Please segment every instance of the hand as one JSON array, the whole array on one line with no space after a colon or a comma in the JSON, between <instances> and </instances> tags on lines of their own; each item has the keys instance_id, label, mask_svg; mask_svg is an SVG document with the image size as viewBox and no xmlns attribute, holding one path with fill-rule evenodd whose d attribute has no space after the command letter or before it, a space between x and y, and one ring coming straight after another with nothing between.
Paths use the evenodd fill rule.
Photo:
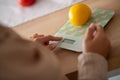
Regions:
<instances>
[{"instance_id":1,"label":"hand","mask_svg":"<svg viewBox=\"0 0 120 80\"><path fill-rule=\"evenodd\" d=\"M110 50L111 46L110 42L106 36L102 27L94 24L91 24L88 28L85 38L83 44L83 53L91 52L100 54L101 55L106 58L107 58L108 54Z\"/></svg>"},{"instance_id":2,"label":"hand","mask_svg":"<svg viewBox=\"0 0 120 80\"><path fill-rule=\"evenodd\" d=\"M56 37L49 35L48 36L40 35L36 33L37 34L34 34L31 38L30 36L31 40L41 43L39 44L42 44L48 47L52 50L58 45L54 43L52 43L50 45L50 41L58 41L62 40L62 37Z\"/></svg>"}]
</instances>

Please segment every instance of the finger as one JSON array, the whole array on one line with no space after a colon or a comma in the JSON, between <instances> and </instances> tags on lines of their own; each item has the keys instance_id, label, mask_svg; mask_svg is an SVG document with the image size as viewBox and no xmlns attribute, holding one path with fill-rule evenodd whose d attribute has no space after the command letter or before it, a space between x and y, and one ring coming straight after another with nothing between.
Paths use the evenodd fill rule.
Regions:
<instances>
[{"instance_id":1,"label":"finger","mask_svg":"<svg viewBox=\"0 0 120 80\"><path fill-rule=\"evenodd\" d=\"M36 32L33 36L33 38L36 38L38 35Z\"/></svg>"},{"instance_id":2,"label":"finger","mask_svg":"<svg viewBox=\"0 0 120 80\"><path fill-rule=\"evenodd\" d=\"M45 36L43 35L38 35L37 37L41 38Z\"/></svg>"},{"instance_id":3,"label":"finger","mask_svg":"<svg viewBox=\"0 0 120 80\"><path fill-rule=\"evenodd\" d=\"M47 37L46 35L43 39L44 42L51 41L58 41L62 40L62 37L56 37L49 35Z\"/></svg>"},{"instance_id":4,"label":"finger","mask_svg":"<svg viewBox=\"0 0 120 80\"><path fill-rule=\"evenodd\" d=\"M37 33L36 32L33 36L33 38L44 37L44 35L42 35L44 34L40 35Z\"/></svg>"},{"instance_id":5,"label":"finger","mask_svg":"<svg viewBox=\"0 0 120 80\"><path fill-rule=\"evenodd\" d=\"M95 39L99 37L101 37L105 35L103 28L103 27L98 25L96 28L96 31L94 39L95 37Z\"/></svg>"},{"instance_id":6,"label":"finger","mask_svg":"<svg viewBox=\"0 0 120 80\"><path fill-rule=\"evenodd\" d=\"M40 42L40 39L38 38L32 38L33 41Z\"/></svg>"},{"instance_id":7,"label":"finger","mask_svg":"<svg viewBox=\"0 0 120 80\"><path fill-rule=\"evenodd\" d=\"M36 33L34 35L30 37L30 40L36 41L36 40L41 38L45 36L44 35L40 35Z\"/></svg>"},{"instance_id":8,"label":"finger","mask_svg":"<svg viewBox=\"0 0 120 80\"><path fill-rule=\"evenodd\" d=\"M92 40L94 36L94 32L96 31L96 25L92 23L88 28L86 34L85 39L88 40Z\"/></svg>"},{"instance_id":9,"label":"finger","mask_svg":"<svg viewBox=\"0 0 120 80\"><path fill-rule=\"evenodd\" d=\"M52 50L56 48L57 46L57 44L49 44L48 47L51 51Z\"/></svg>"},{"instance_id":10,"label":"finger","mask_svg":"<svg viewBox=\"0 0 120 80\"><path fill-rule=\"evenodd\" d=\"M104 33L104 30L102 26L98 25L97 24L97 29L95 30L100 30L97 32L102 33L100 32Z\"/></svg>"},{"instance_id":11,"label":"finger","mask_svg":"<svg viewBox=\"0 0 120 80\"><path fill-rule=\"evenodd\" d=\"M38 34L36 33L31 36L30 37L31 41L32 40L37 37Z\"/></svg>"},{"instance_id":12,"label":"finger","mask_svg":"<svg viewBox=\"0 0 120 80\"><path fill-rule=\"evenodd\" d=\"M32 40L37 37L38 34L36 33L31 36L30 37L31 41Z\"/></svg>"}]
</instances>

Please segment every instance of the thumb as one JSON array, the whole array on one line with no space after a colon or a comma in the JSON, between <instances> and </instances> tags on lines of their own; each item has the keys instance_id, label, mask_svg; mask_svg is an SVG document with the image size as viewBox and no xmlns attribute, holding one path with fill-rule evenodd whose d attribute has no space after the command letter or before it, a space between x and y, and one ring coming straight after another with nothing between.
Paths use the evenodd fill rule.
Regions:
<instances>
[{"instance_id":1,"label":"thumb","mask_svg":"<svg viewBox=\"0 0 120 80\"><path fill-rule=\"evenodd\" d=\"M85 38L87 40L92 40L94 37L94 33L96 30L96 26L93 22L92 25L91 23L87 30Z\"/></svg>"},{"instance_id":2,"label":"thumb","mask_svg":"<svg viewBox=\"0 0 120 80\"><path fill-rule=\"evenodd\" d=\"M98 25L96 28L96 33L94 38L96 39L97 38L105 36L105 33L102 26Z\"/></svg>"}]
</instances>

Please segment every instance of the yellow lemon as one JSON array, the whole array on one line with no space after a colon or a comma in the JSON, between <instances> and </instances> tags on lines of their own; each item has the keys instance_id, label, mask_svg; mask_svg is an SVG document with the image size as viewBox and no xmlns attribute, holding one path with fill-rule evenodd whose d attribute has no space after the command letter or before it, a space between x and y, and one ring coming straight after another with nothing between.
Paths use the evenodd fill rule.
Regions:
<instances>
[{"instance_id":1,"label":"yellow lemon","mask_svg":"<svg viewBox=\"0 0 120 80\"><path fill-rule=\"evenodd\" d=\"M74 5L70 8L69 13L69 19L72 25L75 26L79 26L85 24L91 15L91 9L86 5L82 3L78 3Z\"/></svg>"}]
</instances>

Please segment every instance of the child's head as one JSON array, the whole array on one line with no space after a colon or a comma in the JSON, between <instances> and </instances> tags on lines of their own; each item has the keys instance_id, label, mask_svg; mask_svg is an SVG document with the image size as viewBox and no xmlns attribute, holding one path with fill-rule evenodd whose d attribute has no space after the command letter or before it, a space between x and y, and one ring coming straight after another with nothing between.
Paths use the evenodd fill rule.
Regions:
<instances>
[{"instance_id":1,"label":"child's head","mask_svg":"<svg viewBox=\"0 0 120 80\"><path fill-rule=\"evenodd\" d=\"M60 77L59 73L58 64L57 60L52 52L40 44L27 40L26 40L22 38L12 30L9 28L5 27L2 25L0 25L0 80L58 80L59 76Z\"/></svg>"}]
</instances>

